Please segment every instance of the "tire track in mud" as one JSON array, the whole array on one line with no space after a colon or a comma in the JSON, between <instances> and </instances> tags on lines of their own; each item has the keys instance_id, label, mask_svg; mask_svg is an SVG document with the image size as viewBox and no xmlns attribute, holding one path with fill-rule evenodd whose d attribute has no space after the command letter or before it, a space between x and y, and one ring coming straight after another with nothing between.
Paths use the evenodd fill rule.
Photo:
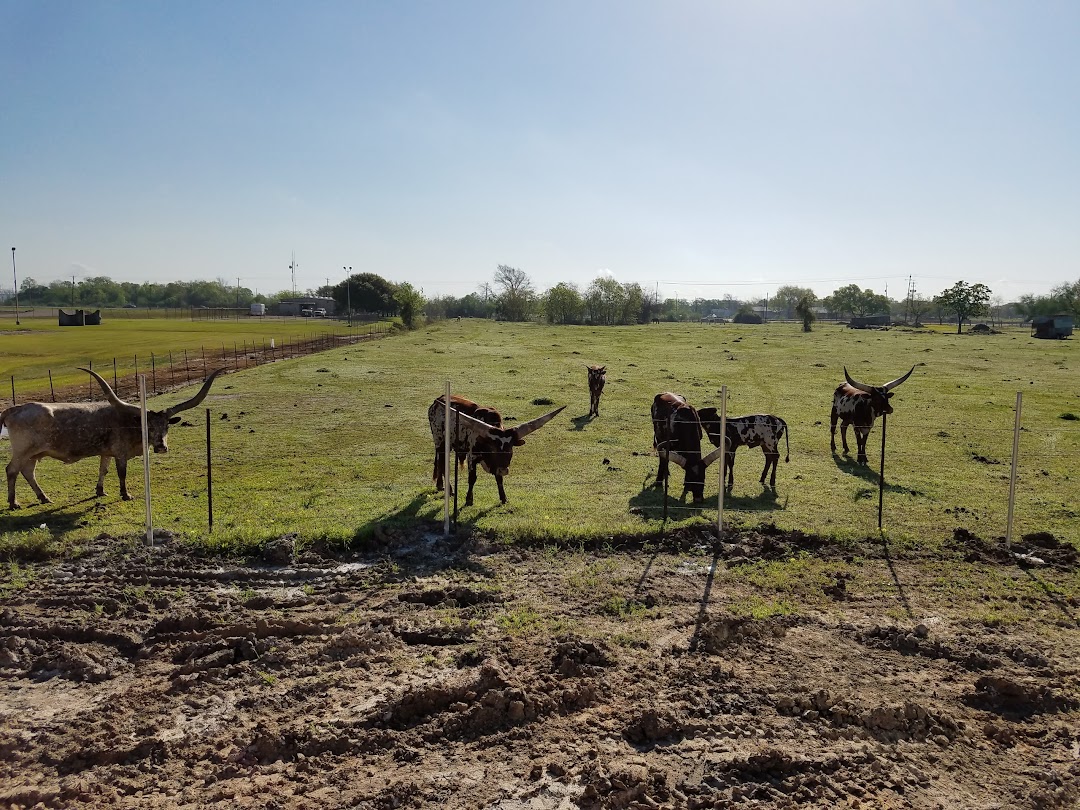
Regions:
<instances>
[{"instance_id":1,"label":"tire track in mud","mask_svg":"<svg viewBox=\"0 0 1080 810\"><path fill-rule=\"evenodd\" d=\"M192 557L174 544L58 565L52 575L0 603L0 710L0 807L382 807L613 808L646 807L950 807L1002 801L1013 807L1072 807L1080 798L1080 748L1076 636L1062 649L1045 637L883 623L880 613L857 624L823 614L750 619L700 604L709 567L652 554L649 584L638 573L647 554L621 556L627 580L650 595L645 618L612 617L593 593L570 593L563 570L540 554L423 541L367 561L304 556L285 565L233 565ZM772 558L811 540L773 535L740 541L731 556ZM537 623L509 633L498 620L539 607ZM646 629L634 643L618 642L620 627L636 620Z\"/></svg>"}]
</instances>

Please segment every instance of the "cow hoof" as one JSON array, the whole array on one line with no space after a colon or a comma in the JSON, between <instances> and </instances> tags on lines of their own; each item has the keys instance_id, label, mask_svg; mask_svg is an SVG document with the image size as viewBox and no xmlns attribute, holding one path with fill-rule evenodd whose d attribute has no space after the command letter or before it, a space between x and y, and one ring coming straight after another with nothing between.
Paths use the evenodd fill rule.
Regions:
<instances>
[{"instance_id":1,"label":"cow hoof","mask_svg":"<svg viewBox=\"0 0 1080 810\"><path fill-rule=\"evenodd\" d=\"M133 500L134 498L130 495L124 492L121 496L122 500L127 501Z\"/></svg>"},{"instance_id":2,"label":"cow hoof","mask_svg":"<svg viewBox=\"0 0 1080 810\"><path fill-rule=\"evenodd\" d=\"M13 511L16 510L21 509L21 505L19 503L15 502L10 502L9 505L9 509Z\"/></svg>"}]
</instances>

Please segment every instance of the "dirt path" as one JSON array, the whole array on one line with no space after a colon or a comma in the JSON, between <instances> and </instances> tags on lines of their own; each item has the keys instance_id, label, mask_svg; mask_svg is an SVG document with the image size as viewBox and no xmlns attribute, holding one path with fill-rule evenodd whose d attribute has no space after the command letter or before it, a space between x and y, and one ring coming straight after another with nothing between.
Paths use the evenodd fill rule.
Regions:
<instances>
[{"instance_id":1,"label":"dirt path","mask_svg":"<svg viewBox=\"0 0 1080 810\"><path fill-rule=\"evenodd\" d=\"M817 548L858 577L838 576L814 604L751 619L759 593L737 576L754 558L789 555L803 539L750 537L718 547L684 538L679 551L633 548L616 551L522 550L426 535L390 535L379 555L339 557L309 552L294 561L288 539L268 551L268 560L245 565L198 557L168 539L153 549L107 537L81 559L59 564L0 599L0 807L245 808L491 807L496 809L658 807L1075 808L1080 802L1080 638L1075 597L1064 597L1045 570L1046 600L1028 605L1030 619L998 628L970 620L970 606L931 582L942 568L932 561L846 560L842 549ZM1012 561L975 560L1023 576Z\"/></svg>"}]
</instances>

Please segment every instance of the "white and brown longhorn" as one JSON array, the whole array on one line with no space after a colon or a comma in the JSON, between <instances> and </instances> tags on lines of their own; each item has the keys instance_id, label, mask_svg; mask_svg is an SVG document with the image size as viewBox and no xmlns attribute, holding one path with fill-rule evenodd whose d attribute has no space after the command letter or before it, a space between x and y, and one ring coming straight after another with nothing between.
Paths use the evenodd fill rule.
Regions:
<instances>
[{"instance_id":1,"label":"white and brown longhorn","mask_svg":"<svg viewBox=\"0 0 1080 810\"><path fill-rule=\"evenodd\" d=\"M844 373L846 381L835 390L831 414L831 451L836 453L835 437L837 422L841 421L841 434L844 453L850 453L846 436L848 424L853 424L858 449L857 462L867 465L866 444L869 433L877 417L893 413L893 408L889 401L893 396L892 390L908 379L914 370L914 366L905 374L880 386L871 386L852 379L844 367Z\"/></svg>"},{"instance_id":2,"label":"white and brown longhorn","mask_svg":"<svg viewBox=\"0 0 1080 810\"><path fill-rule=\"evenodd\" d=\"M106 396L107 402L81 403L26 403L9 408L0 413L0 425L7 426L13 456L6 468L9 508L16 509L15 483L20 472L43 504L51 502L36 481L35 468L40 458L49 457L68 463L94 456L100 456L99 476L96 491L98 498L104 495L103 484L110 458L115 460L122 499L131 500L126 486L127 460L138 457L143 453L140 408L119 398L104 379L92 370L82 368L96 379ZM196 407L206 396L214 380L225 369L219 369L207 377L198 393L190 399L161 411L147 411L148 439L155 453L167 452L167 435L169 424L181 421L176 413Z\"/></svg>"},{"instance_id":3,"label":"white and brown longhorn","mask_svg":"<svg viewBox=\"0 0 1080 810\"><path fill-rule=\"evenodd\" d=\"M587 416L592 417L599 417L599 402L605 386L606 380L606 366L586 366L588 373L588 383L590 395L590 409Z\"/></svg>"},{"instance_id":4,"label":"white and brown longhorn","mask_svg":"<svg viewBox=\"0 0 1080 810\"><path fill-rule=\"evenodd\" d=\"M509 472L514 447L523 445L525 437L541 427L562 411L565 406L511 428L503 428L501 416L497 410L481 406L463 397L452 395L450 421L451 447L460 466L468 461L468 488L465 505L473 505L473 490L479 465L495 477L501 502L507 503L503 479ZM436 490L443 490L443 471L445 464L445 396L439 396L429 408L428 417L435 448L433 475Z\"/></svg>"},{"instance_id":5,"label":"white and brown longhorn","mask_svg":"<svg viewBox=\"0 0 1080 810\"><path fill-rule=\"evenodd\" d=\"M770 486L775 489L776 483L776 470L779 459L779 440L784 439L787 453L785 463L789 462L790 456L786 423L781 417L765 414L726 418L726 458L725 463L728 489L733 488L733 470L736 450L741 446L754 447L760 446L765 456L765 465L760 478L760 483L764 484L771 468ZM725 439L721 434L721 420L717 408L700 408L699 418L712 444L719 448Z\"/></svg>"}]
</instances>

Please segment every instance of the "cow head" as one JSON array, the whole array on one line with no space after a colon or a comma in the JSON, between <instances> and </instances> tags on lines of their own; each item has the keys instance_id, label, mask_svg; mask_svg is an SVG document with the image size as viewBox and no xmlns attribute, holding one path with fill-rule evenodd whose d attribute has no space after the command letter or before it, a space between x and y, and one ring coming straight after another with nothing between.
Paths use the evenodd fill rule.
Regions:
<instances>
[{"instance_id":1,"label":"cow head","mask_svg":"<svg viewBox=\"0 0 1080 810\"><path fill-rule=\"evenodd\" d=\"M893 396L892 390L907 380L914 370L914 366L906 374L880 386L870 386L852 379L844 366L844 373L847 384L852 387L869 395L871 407L875 415L893 414L893 409L888 400Z\"/></svg>"},{"instance_id":2,"label":"cow head","mask_svg":"<svg viewBox=\"0 0 1080 810\"><path fill-rule=\"evenodd\" d=\"M700 421L712 444L716 447L720 447L722 443L721 438L721 419L718 410L712 406L706 408L702 408L698 411ZM728 431L732 431L733 427L729 420L727 427Z\"/></svg>"},{"instance_id":3,"label":"cow head","mask_svg":"<svg viewBox=\"0 0 1080 810\"><path fill-rule=\"evenodd\" d=\"M195 407L203 401L216 377L225 370L223 368L215 371L208 376L199 392L190 399L161 411L147 410L147 434L149 442L155 453L167 452L167 434L169 425L179 422L180 418L175 414ZM92 370L79 367L96 379L114 409L126 417L128 421L134 420L135 424L140 424L140 407L120 399L102 377ZM141 432L137 443L141 446Z\"/></svg>"},{"instance_id":4,"label":"cow head","mask_svg":"<svg viewBox=\"0 0 1080 810\"><path fill-rule=\"evenodd\" d=\"M503 477L509 474L509 468L512 460L513 448L525 444L525 437L541 427L561 412L567 406L563 406L558 409L512 428L504 428L465 414L455 410L458 425L472 434L474 451L479 457L480 464L485 471L498 477ZM478 409L477 414L481 416L484 409ZM496 418L498 414L492 411Z\"/></svg>"},{"instance_id":5,"label":"cow head","mask_svg":"<svg viewBox=\"0 0 1080 810\"><path fill-rule=\"evenodd\" d=\"M606 378L606 366L586 366L588 373L588 381L590 389L594 390L599 387L602 387Z\"/></svg>"},{"instance_id":6,"label":"cow head","mask_svg":"<svg viewBox=\"0 0 1080 810\"><path fill-rule=\"evenodd\" d=\"M686 456L674 451L667 451L668 459L684 469L685 473L683 495L689 492L696 502L704 499L705 471L723 452L723 448L718 448L702 458L701 454Z\"/></svg>"}]
</instances>

